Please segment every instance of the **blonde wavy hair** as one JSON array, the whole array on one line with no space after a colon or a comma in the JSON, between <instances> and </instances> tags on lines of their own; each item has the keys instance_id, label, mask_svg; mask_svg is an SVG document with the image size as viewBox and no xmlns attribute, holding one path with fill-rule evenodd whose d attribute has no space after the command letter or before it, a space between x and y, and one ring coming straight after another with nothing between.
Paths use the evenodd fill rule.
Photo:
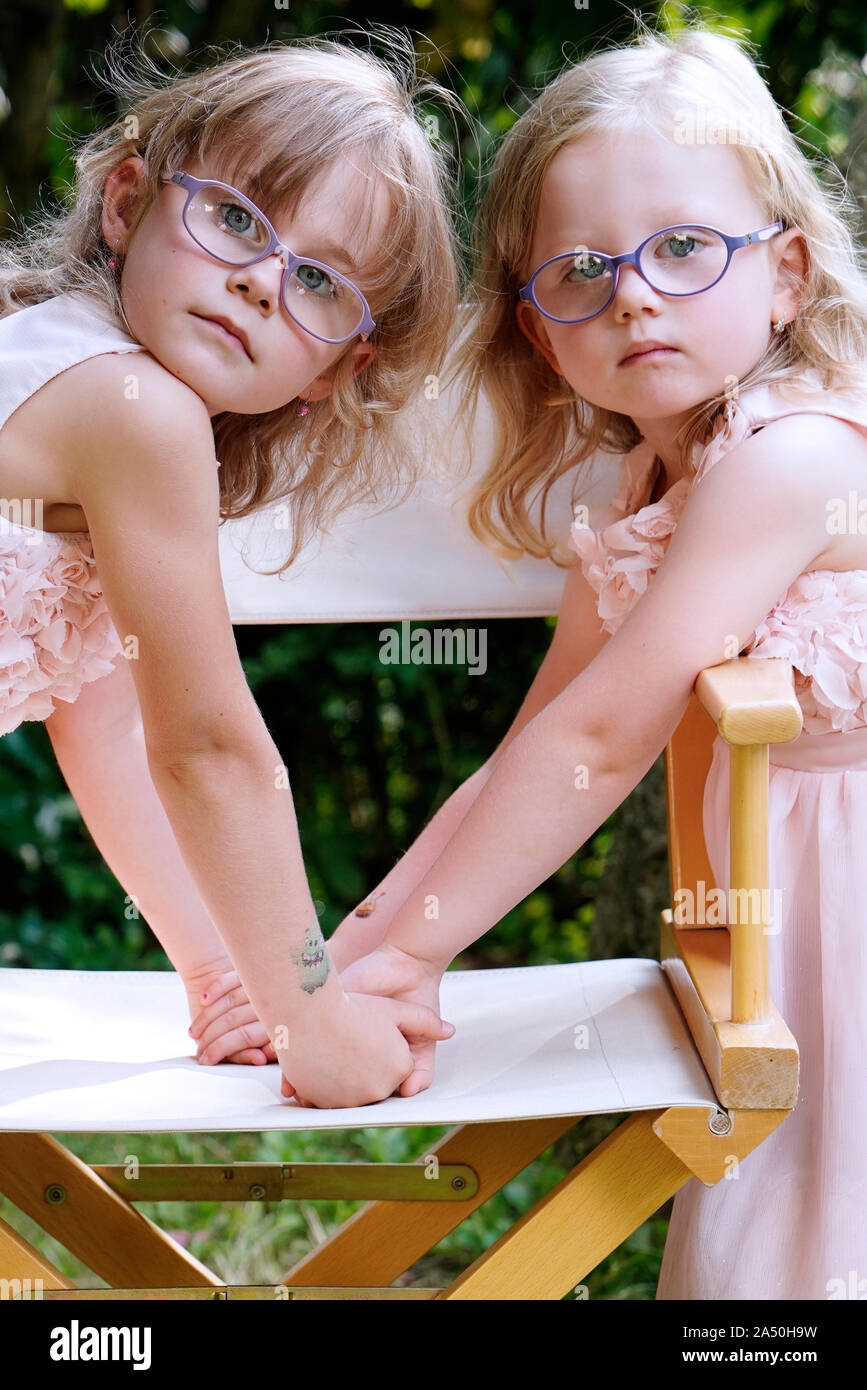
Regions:
<instances>
[{"instance_id":1,"label":"blonde wavy hair","mask_svg":"<svg viewBox=\"0 0 867 1390\"><path fill-rule=\"evenodd\" d=\"M762 225L781 219L785 228L800 227L807 241L809 269L798 314L782 335L770 333L766 351L737 388L789 380L808 367L820 369L826 387L867 393L867 280L858 206L837 167L819 152L803 153L748 53L746 41L693 23L674 35L652 28L635 14L637 32L629 44L599 51L557 75L513 125L496 152L473 232L475 272L467 303L467 322L453 360L453 371L463 375L464 394L458 416L470 431L483 388L493 409L495 434L494 459L470 496L469 519L474 535L502 555L514 558L526 553L568 564L545 533L547 493L557 479L601 450L624 454L642 438L630 417L596 406L576 395L517 327L514 314L518 291L534 271L527 257L546 170L553 157L566 144L591 133L650 128L670 139L712 113L713 139L735 144L762 210ZM721 394L699 403L679 433L682 472L694 477L693 445L710 439L728 396ZM573 505L585 486L587 469L576 470ZM536 499L541 501L538 525L527 510Z\"/></svg>"},{"instance_id":2,"label":"blonde wavy hair","mask_svg":"<svg viewBox=\"0 0 867 1390\"><path fill-rule=\"evenodd\" d=\"M331 39L314 38L242 48L219 61L192 73L166 76L149 58L144 30L123 33L105 49L107 76L100 79L115 95L122 115L77 145L71 207L38 215L0 247L0 316L71 290L93 295L124 325L118 273L110 269L101 229L104 184L110 171L131 154L143 158L144 191L129 232L131 237L161 189L159 174L182 169L193 156L219 158L223 178L255 199L267 214L297 205L307 185L329 162L358 153L387 185L392 211L374 263L365 267L365 290L377 326L370 337L377 354L353 378L350 340L339 359L330 396L312 403L302 425L293 404L255 416L223 412L212 420L216 453L220 461L221 519L240 518L274 501L290 499L292 550L275 575L288 567L306 542L349 504L403 493L415 481L412 454L401 437L400 411L423 387L425 376L439 371L458 303L459 267L464 248L455 228L456 194L447 145L437 141L438 118L423 115L422 104L437 103L453 118L464 110L456 95L420 74L411 36L381 24L360 31L383 44L387 58ZM371 179L371 200L379 180Z\"/></svg>"}]
</instances>

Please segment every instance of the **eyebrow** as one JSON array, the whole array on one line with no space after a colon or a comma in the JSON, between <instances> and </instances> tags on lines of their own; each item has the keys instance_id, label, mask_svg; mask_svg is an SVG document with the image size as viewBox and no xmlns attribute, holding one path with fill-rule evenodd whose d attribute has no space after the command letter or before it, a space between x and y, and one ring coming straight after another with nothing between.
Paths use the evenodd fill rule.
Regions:
<instances>
[{"instance_id":1,"label":"eyebrow","mask_svg":"<svg viewBox=\"0 0 867 1390\"><path fill-rule=\"evenodd\" d=\"M708 221L706 213L700 212L697 216L690 217L680 214L668 214L663 219L658 221L654 231L659 231L671 226L683 225L690 226L702 225L711 227L713 223ZM592 241L588 240L583 242L576 242L575 245L585 245L592 250L598 249L598 240ZM648 235L654 235L651 231Z\"/></svg>"},{"instance_id":2,"label":"eyebrow","mask_svg":"<svg viewBox=\"0 0 867 1390\"><path fill-rule=\"evenodd\" d=\"M308 240L316 244L326 259L338 266L342 265L357 274L361 267L351 258L344 248L329 240L318 241L314 233Z\"/></svg>"},{"instance_id":3,"label":"eyebrow","mask_svg":"<svg viewBox=\"0 0 867 1390\"><path fill-rule=\"evenodd\" d=\"M355 274L360 273L362 267L356 263L343 247L327 238L319 239L314 231L308 240L319 247L323 256L336 268L341 267ZM275 226L275 213L265 208L242 183L234 184L225 178L221 181L228 187L233 188L266 214L271 223ZM293 245L292 249L295 254L301 254ZM311 253L311 259L319 259Z\"/></svg>"}]
</instances>

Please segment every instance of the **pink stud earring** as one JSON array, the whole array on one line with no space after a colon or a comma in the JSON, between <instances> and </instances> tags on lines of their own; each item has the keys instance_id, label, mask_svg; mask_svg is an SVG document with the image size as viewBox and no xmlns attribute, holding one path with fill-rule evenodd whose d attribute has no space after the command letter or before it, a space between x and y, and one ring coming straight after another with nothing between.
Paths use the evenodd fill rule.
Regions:
<instances>
[{"instance_id":1,"label":"pink stud earring","mask_svg":"<svg viewBox=\"0 0 867 1390\"><path fill-rule=\"evenodd\" d=\"M299 403L296 413L296 417L305 417L309 412L309 406L312 399L312 395L308 394L306 402Z\"/></svg>"}]
</instances>

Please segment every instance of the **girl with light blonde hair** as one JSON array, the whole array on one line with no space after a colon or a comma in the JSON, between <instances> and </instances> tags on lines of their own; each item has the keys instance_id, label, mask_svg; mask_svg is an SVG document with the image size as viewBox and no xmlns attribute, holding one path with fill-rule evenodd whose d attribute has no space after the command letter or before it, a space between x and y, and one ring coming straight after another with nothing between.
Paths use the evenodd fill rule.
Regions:
<instances>
[{"instance_id":1,"label":"girl with light blonde hair","mask_svg":"<svg viewBox=\"0 0 867 1390\"><path fill-rule=\"evenodd\" d=\"M657 1295L661 1299L835 1298L867 1251L867 1072L867 529L847 502L867 486L867 290L854 201L829 162L806 151L790 131L742 41L698 24L670 36L643 26L633 43L600 51L563 71L519 118L497 149L478 223L475 312L463 345L470 417L483 387L493 406L499 441L471 512L476 533L509 555L554 553L543 522L533 522L528 503L573 469L576 512L560 617L551 647L508 734L489 761L453 795L384 883L389 896L367 923L343 923L330 945L347 985L438 1008L439 980L451 961L590 839L650 769L681 721L699 671L742 654L789 659L804 720L800 737L770 747L770 900L782 908L769 933L770 994L799 1044L801 1063L799 1105L727 1180L709 1189L693 1177L675 1198ZM715 884L729 889L728 747L718 734L704 794L704 833ZM581 504L591 455L622 454L614 501L594 514ZM416 1071L400 1088L408 1096L431 1084L434 1043L415 1045ZM432 894L439 918L426 920Z\"/></svg>"}]
</instances>

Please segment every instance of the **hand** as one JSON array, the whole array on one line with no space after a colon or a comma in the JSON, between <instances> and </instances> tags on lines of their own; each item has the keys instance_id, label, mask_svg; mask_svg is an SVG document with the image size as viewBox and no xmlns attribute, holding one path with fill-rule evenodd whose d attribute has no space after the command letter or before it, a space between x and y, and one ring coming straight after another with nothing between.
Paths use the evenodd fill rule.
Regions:
<instances>
[{"instance_id":1,"label":"hand","mask_svg":"<svg viewBox=\"0 0 867 1390\"><path fill-rule=\"evenodd\" d=\"M212 1065L224 1060L240 1064L263 1065L277 1060L277 1054L263 1025L260 1021L229 958L225 957L207 968L185 978L191 1021L190 1034L197 1043L197 1060L204 1065Z\"/></svg>"},{"instance_id":2,"label":"hand","mask_svg":"<svg viewBox=\"0 0 867 1390\"><path fill-rule=\"evenodd\" d=\"M329 1018L328 1031L294 1029L291 1054L280 1058L283 1069L282 1094L287 1097L295 1096L301 1106L339 1108L374 1103L396 1093L415 1068L410 1042L451 1037L454 1026L444 1021L431 1009L418 1003L383 998L369 994L344 994L336 1012Z\"/></svg>"},{"instance_id":3,"label":"hand","mask_svg":"<svg viewBox=\"0 0 867 1390\"><path fill-rule=\"evenodd\" d=\"M422 960L395 946L384 944L349 967L341 978L344 988L352 992L376 994L423 1005L440 1015L439 986L445 967L440 964ZM406 1097L428 1088L433 1080L436 1040L424 1037L410 1043L414 1064L414 1072L401 1084L400 1095Z\"/></svg>"},{"instance_id":4,"label":"hand","mask_svg":"<svg viewBox=\"0 0 867 1390\"><path fill-rule=\"evenodd\" d=\"M439 983L444 971L441 966L421 961L396 947L383 945L346 968L341 976L341 983L348 992L389 997L404 1002L422 1005L439 1016ZM405 1098L428 1088L433 1079L436 1039L423 1036L408 1039L413 1061L413 1070L401 1083L399 1094ZM283 1094L290 1097L296 1091L284 1077Z\"/></svg>"}]
</instances>

